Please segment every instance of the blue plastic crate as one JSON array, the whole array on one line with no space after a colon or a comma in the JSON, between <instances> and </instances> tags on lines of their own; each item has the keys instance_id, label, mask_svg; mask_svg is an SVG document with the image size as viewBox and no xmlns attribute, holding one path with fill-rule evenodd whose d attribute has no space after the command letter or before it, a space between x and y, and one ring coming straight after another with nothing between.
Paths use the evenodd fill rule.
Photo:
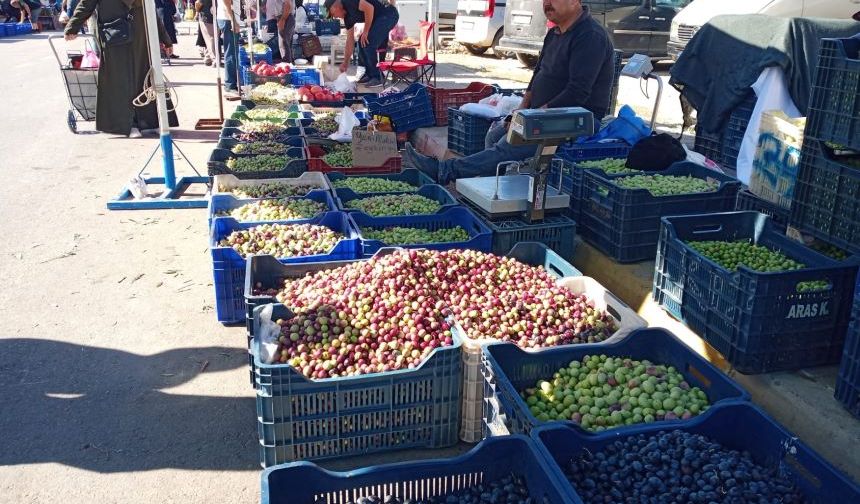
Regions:
<instances>
[{"instance_id":1,"label":"blue plastic crate","mask_svg":"<svg viewBox=\"0 0 860 504\"><path fill-rule=\"evenodd\" d=\"M312 68L295 68L290 72L291 84L294 86L302 86L307 84L316 85L320 85L321 79L319 70Z\"/></svg>"},{"instance_id":2,"label":"blue plastic crate","mask_svg":"<svg viewBox=\"0 0 860 504\"><path fill-rule=\"evenodd\" d=\"M813 81L809 108L807 113L808 119L806 134L811 137L840 145L849 149L860 150L860 73L860 34L854 37L845 39L822 39L819 54L818 64Z\"/></svg>"},{"instance_id":3,"label":"blue plastic crate","mask_svg":"<svg viewBox=\"0 0 860 504\"><path fill-rule=\"evenodd\" d=\"M457 330L453 328L454 345L447 347L438 347L416 368L357 376L312 380L306 378L288 364L267 364L259 359L259 342L255 339L252 346L256 371L256 396L260 461L263 467L299 460L314 460L410 448L439 448L457 444L460 420L461 370L460 348L461 338ZM282 305L273 305L272 319L288 319L293 315ZM263 307L254 308L255 333L259 334Z\"/></svg>"},{"instance_id":4,"label":"blue plastic crate","mask_svg":"<svg viewBox=\"0 0 860 504\"><path fill-rule=\"evenodd\" d=\"M748 403L735 403L715 407L711 414L687 422L672 429L703 435L729 449L749 452L757 463L767 467L778 468L780 473L790 477L797 485L809 504L823 504L860 502L860 489L845 476L816 453L797 437L767 415L760 408ZM578 456L586 449L594 455L617 440L643 434L655 435L664 428L659 424L652 424L623 433L609 431L593 436L583 436L571 426L554 424L536 428L532 434L539 450L553 467L557 479L567 479L561 467L566 467L571 459ZM569 483L564 501L579 504L584 503Z\"/></svg>"},{"instance_id":5,"label":"blue plastic crate","mask_svg":"<svg viewBox=\"0 0 860 504\"><path fill-rule=\"evenodd\" d=\"M790 224L800 230L852 253L860 254L860 155L838 156L823 142L806 137L803 145L800 170L796 182L791 211Z\"/></svg>"},{"instance_id":6,"label":"blue plastic crate","mask_svg":"<svg viewBox=\"0 0 860 504\"><path fill-rule=\"evenodd\" d=\"M577 164L584 161L593 161L607 159L619 159L627 157L632 147L625 142L604 142L602 143L585 143L581 144L567 143L559 146L555 157L561 161L560 167L554 164L550 172L550 183L560 186L560 190L566 194L570 195L570 215L574 220L579 221L581 216L582 194L584 170ZM559 184L559 170L561 183Z\"/></svg>"},{"instance_id":7,"label":"blue plastic crate","mask_svg":"<svg viewBox=\"0 0 860 504\"><path fill-rule=\"evenodd\" d=\"M214 149L207 163L208 173L209 176L231 174L240 179L263 179L296 177L307 171L307 161L304 156L304 149L297 147L289 147L285 155L292 158L284 164L282 168L278 169L249 172L235 172L227 166L227 161L231 158L240 156L234 155L231 151L222 149Z\"/></svg>"},{"instance_id":8,"label":"blue plastic crate","mask_svg":"<svg viewBox=\"0 0 860 504\"><path fill-rule=\"evenodd\" d=\"M740 211L753 211L762 213L771 217L771 223L784 232L788 224L790 214L789 210L769 201L763 199L757 196L747 189L743 189L738 192L737 197L735 210Z\"/></svg>"},{"instance_id":9,"label":"blue plastic crate","mask_svg":"<svg viewBox=\"0 0 860 504\"><path fill-rule=\"evenodd\" d=\"M267 47L265 51L261 53L255 52L253 55L254 59L254 63L264 61L269 64L273 64L273 57L271 48ZM244 66L250 66L250 58L249 54L244 45L239 47L239 56L240 64Z\"/></svg>"},{"instance_id":10,"label":"blue plastic crate","mask_svg":"<svg viewBox=\"0 0 860 504\"><path fill-rule=\"evenodd\" d=\"M372 255L381 248L387 246L397 246L405 248L422 248L436 250L465 249L472 249L484 252L490 252L492 248L492 231L488 228L470 211L463 207L452 207L438 214L428 215L384 217L375 218L359 212L350 213L350 218L354 228L358 230L363 255ZM404 227L425 229L431 231L453 228L459 226L469 233L468 241L427 244L387 244L379 240L366 239L362 234L363 228L380 229L395 227Z\"/></svg>"},{"instance_id":11,"label":"blue plastic crate","mask_svg":"<svg viewBox=\"0 0 860 504\"><path fill-rule=\"evenodd\" d=\"M736 170L737 164L737 159L742 141L757 100L755 92L750 89L744 99L730 114L722 130L718 132L709 132L697 125L694 145L694 150L723 166L732 170Z\"/></svg>"},{"instance_id":12,"label":"blue plastic crate","mask_svg":"<svg viewBox=\"0 0 860 504\"><path fill-rule=\"evenodd\" d=\"M607 175L601 170L586 170L584 174L581 211L579 223L580 233L584 239L608 256L621 264L649 260L655 257L659 235L661 217L668 215L683 215L734 210L741 183L735 179L690 162L680 162L659 173L663 175L690 176L698 178L715 180L720 184L717 190L712 192L656 197L644 189L626 189L615 184L615 180L628 175Z\"/></svg>"},{"instance_id":13,"label":"blue plastic crate","mask_svg":"<svg viewBox=\"0 0 860 504\"><path fill-rule=\"evenodd\" d=\"M494 120L460 111L456 108L450 107L447 111L448 136L447 134L448 149L465 156L480 152L485 149L485 138Z\"/></svg>"},{"instance_id":14,"label":"blue plastic crate","mask_svg":"<svg viewBox=\"0 0 860 504\"><path fill-rule=\"evenodd\" d=\"M2 23L0 26L0 36L11 37L17 34L16 23Z\"/></svg>"},{"instance_id":15,"label":"blue plastic crate","mask_svg":"<svg viewBox=\"0 0 860 504\"><path fill-rule=\"evenodd\" d=\"M17 24L16 25L16 35L24 35L32 33L32 24L28 23L19 23Z\"/></svg>"},{"instance_id":16,"label":"blue plastic crate","mask_svg":"<svg viewBox=\"0 0 860 504\"><path fill-rule=\"evenodd\" d=\"M336 36L340 34L341 28L339 19L325 20L319 19L315 21L315 31L316 35L321 36Z\"/></svg>"},{"instance_id":17,"label":"blue plastic crate","mask_svg":"<svg viewBox=\"0 0 860 504\"><path fill-rule=\"evenodd\" d=\"M536 450L533 441L523 436L513 436L503 439L498 438L485 440L467 453L453 458L412 461L368 467L348 472L330 472L306 461L266 469L262 474L261 504L312 504L320 501L329 504L348 504L358 498L372 494L382 497L390 495L403 499L425 499L443 496L474 485L496 481L513 473L524 478L531 495L537 503L563 503L566 483L550 476L550 466Z\"/></svg>"},{"instance_id":18,"label":"blue plastic crate","mask_svg":"<svg viewBox=\"0 0 860 504\"><path fill-rule=\"evenodd\" d=\"M260 223L240 223L228 217L214 220L211 229L210 246L213 268L217 321L224 323L235 323L244 321L246 317L246 307L244 295L245 284L246 260L231 248L218 246L219 241L237 229L248 229ZM315 218L291 222L291 224L314 224L328 227L346 236L328 252L324 254L286 258L277 258L281 263L298 263L354 259L358 256L359 244L357 233L351 226L346 214L339 212L330 212Z\"/></svg>"},{"instance_id":19,"label":"blue plastic crate","mask_svg":"<svg viewBox=\"0 0 860 504\"><path fill-rule=\"evenodd\" d=\"M577 223L567 216L562 214L547 214L542 222L530 224L520 217L508 217L496 219L491 219L479 209L465 199L460 199L461 203L472 210L481 220L488 227L493 231L493 254L503 255L518 243L523 242L538 242L543 244L554 251L565 260L572 260L574 254Z\"/></svg>"},{"instance_id":20,"label":"blue plastic crate","mask_svg":"<svg viewBox=\"0 0 860 504\"><path fill-rule=\"evenodd\" d=\"M394 131L398 133L412 131L416 129L435 125L435 119L428 91L424 85L419 83L412 83L403 92L382 96L364 98L365 106L370 114L390 117Z\"/></svg>"},{"instance_id":21,"label":"blue plastic crate","mask_svg":"<svg viewBox=\"0 0 860 504\"><path fill-rule=\"evenodd\" d=\"M330 172L325 175L330 185L335 191L336 195L351 198L364 197L380 193L355 193L352 189L344 188L336 188L334 184L338 181L353 177L372 178L378 178L388 180L405 182L415 187L416 190L425 185L433 185L434 181L429 177L418 170L413 168L407 168L399 173L391 174L363 175L347 175L342 172Z\"/></svg>"},{"instance_id":22,"label":"blue plastic crate","mask_svg":"<svg viewBox=\"0 0 860 504\"><path fill-rule=\"evenodd\" d=\"M754 374L837 363L840 358L849 320L857 267L832 260L783 235L773 226L768 216L755 212L731 212L727 213L665 217L662 222L658 255L656 260L653 295L655 300L672 315L682 321L717 350L741 373ZM807 266L802 270L768 273L756 272L742 266L733 274L690 248L685 242L706 240L730 241L745 240L782 252L786 256ZM798 292L798 283L824 280L830 288L811 292Z\"/></svg>"},{"instance_id":23,"label":"blue plastic crate","mask_svg":"<svg viewBox=\"0 0 860 504\"><path fill-rule=\"evenodd\" d=\"M837 400L855 417L860 418L860 275L858 275L855 291L852 319L847 333L834 395Z\"/></svg>"},{"instance_id":24,"label":"blue plastic crate","mask_svg":"<svg viewBox=\"0 0 860 504\"><path fill-rule=\"evenodd\" d=\"M454 197L442 186L435 184L428 184L421 187L416 191L412 193L435 201L439 203L442 207L435 213L440 213L449 208L457 206L458 204ZM336 203L341 210L350 211L355 211L354 207L351 207L351 202L360 199L367 198L372 196L365 194L359 195L350 190L336 189ZM377 196L381 194L403 194L405 193L380 193L373 196Z\"/></svg>"},{"instance_id":25,"label":"blue plastic crate","mask_svg":"<svg viewBox=\"0 0 860 504\"><path fill-rule=\"evenodd\" d=\"M230 194L213 194L209 200L208 211L208 225L211 227L212 222L217 218L222 218L226 216L217 216L221 212L227 212L253 202L265 199L277 199L275 198L245 199L237 198ZM309 199L325 205L325 209L321 213L331 212L337 210L336 205L329 191L325 190L312 190L306 196L298 197L280 198L290 200ZM253 222L258 224L262 221L242 221L245 223ZM293 221L266 221L284 223Z\"/></svg>"},{"instance_id":26,"label":"blue plastic crate","mask_svg":"<svg viewBox=\"0 0 860 504\"><path fill-rule=\"evenodd\" d=\"M535 427L549 423L556 424L569 424L584 436L595 435L571 421L560 422L542 422L533 415L520 395L521 390L535 387L539 380L550 379L558 369L590 355L606 355L612 357L627 357L675 367L691 386L698 387L705 392L711 405L727 401L750 400L749 394L735 382L665 329L636 329L622 340L612 344L588 344L572 345L533 352L528 352L510 343L491 344L483 348L482 371L485 381L484 418L488 425L501 424L507 432L529 434ZM615 427L611 430L620 434L638 427L637 425ZM665 429L689 420L659 421ZM709 415L710 409L699 416Z\"/></svg>"}]
</instances>

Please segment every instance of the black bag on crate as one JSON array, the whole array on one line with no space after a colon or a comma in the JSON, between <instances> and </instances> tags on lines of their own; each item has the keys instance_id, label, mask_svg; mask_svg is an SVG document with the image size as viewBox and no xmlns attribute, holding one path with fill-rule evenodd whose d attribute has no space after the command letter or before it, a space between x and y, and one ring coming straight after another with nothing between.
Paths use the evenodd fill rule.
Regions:
<instances>
[{"instance_id":1,"label":"black bag on crate","mask_svg":"<svg viewBox=\"0 0 860 504\"><path fill-rule=\"evenodd\" d=\"M666 133L660 133L639 140L632 148L627 158L626 167L643 171L663 171L673 164L687 159L687 153L679 140Z\"/></svg>"}]
</instances>

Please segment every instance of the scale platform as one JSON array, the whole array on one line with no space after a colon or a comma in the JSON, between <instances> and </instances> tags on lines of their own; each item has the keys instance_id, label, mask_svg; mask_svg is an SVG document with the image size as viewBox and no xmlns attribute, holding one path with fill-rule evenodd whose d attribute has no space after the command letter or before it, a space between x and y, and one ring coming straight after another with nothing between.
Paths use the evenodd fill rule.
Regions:
<instances>
[{"instance_id":1,"label":"scale platform","mask_svg":"<svg viewBox=\"0 0 860 504\"><path fill-rule=\"evenodd\" d=\"M527 175L508 175L498 177L498 199L493 199L496 192L497 177L481 177L460 179L456 180L456 191L461 196L489 215L510 215L521 214L527 211L529 206L528 198L530 194L529 187L531 177ZM547 185L545 210L549 211L565 209L569 206L570 196L560 192L557 188Z\"/></svg>"}]
</instances>

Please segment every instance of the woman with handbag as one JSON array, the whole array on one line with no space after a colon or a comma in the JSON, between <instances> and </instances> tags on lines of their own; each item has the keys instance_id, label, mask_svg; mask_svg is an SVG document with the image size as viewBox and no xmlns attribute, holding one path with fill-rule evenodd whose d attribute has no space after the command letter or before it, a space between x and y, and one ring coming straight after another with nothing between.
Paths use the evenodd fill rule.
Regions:
<instances>
[{"instance_id":1,"label":"woman with handbag","mask_svg":"<svg viewBox=\"0 0 860 504\"><path fill-rule=\"evenodd\" d=\"M142 130L150 130L158 127L157 107L154 101L143 107L135 107L132 102L143 91L148 73L151 69L142 0L81 0L64 30L66 40L74 40L87 18L95 14L98 28L96 34L101 50L101 58L98 79L98 89L96 115L96 129L102 132L140 138ZM158 28L160 41L168 54L172 53L172 43L159 19ZM171 126L179 126L175 112L169 112L169 122ZM168 100L168 109L173 107Z\"/></svg>"}]
</instances>

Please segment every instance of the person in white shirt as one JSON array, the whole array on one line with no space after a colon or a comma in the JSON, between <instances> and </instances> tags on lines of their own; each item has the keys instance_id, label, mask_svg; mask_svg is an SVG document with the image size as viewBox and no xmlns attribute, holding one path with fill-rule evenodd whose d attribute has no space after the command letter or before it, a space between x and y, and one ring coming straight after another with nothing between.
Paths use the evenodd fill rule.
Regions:
<instances>
[{"instance_id":1,"label":"person in white shirt","mask_svg":"<svg viewBox=\"0 0 860 504\"><path fill-rule=\"evenodd\" d=\"M222 37L224 53L225 89L228 97L237 96L238 88L238 79L237 75L238 65L238 34L241 28L238 22L240 15L240 0L217 0L216 7L216 19Z\"/></svg>"},{"instance_id":2,"label":"person in white shirt","mask_svg":"<svg viewBox=\"0 0 860 504\"><path fill-rule=\"evenodd\" d=\"M293 63L292 42L296 24L294 0L266 0L266 9L267 29L270 33L274 33L277 29L280 54L282 61Z\"/></svg>"}]
</instances>

